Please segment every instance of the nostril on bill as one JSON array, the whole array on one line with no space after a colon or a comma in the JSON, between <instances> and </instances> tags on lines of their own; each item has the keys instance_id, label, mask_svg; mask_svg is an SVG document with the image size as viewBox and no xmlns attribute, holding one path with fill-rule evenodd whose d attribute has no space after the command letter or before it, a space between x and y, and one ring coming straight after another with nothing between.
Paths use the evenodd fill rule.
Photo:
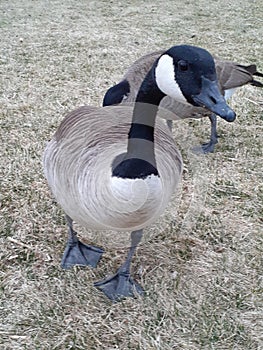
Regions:
<instances>
[{"instance_id":1,"label":"nostril on bill","mask_svg":"<svg viewBox=\"0 0 263 350\"><path fill-rule=\"evenodd\" d=\"M213 103L216 104L217 103L216 99L212 96L210 98Z\"/></svg>"}]
</instances>

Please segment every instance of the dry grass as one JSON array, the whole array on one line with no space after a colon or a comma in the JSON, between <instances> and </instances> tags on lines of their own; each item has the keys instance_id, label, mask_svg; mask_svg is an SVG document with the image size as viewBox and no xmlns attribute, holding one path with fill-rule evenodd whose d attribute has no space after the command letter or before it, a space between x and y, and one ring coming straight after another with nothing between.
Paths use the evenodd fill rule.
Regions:
<instances>
[{"instance_id":1,"label":"dry grass","mask_svg":"<svg viewBox=\"0 0 263 350\"><path fill-rule=\"evenodd\" d=\"M260 0L248 1L168 1L163 2L141 1L37 1L15 0L11 2L1 1L0 33L1 109L1 268L0 345L2 350L69 349L139 349L184 350L213 349L258 350L263 348L262 255L263 244L262 221L262 91L249 86L240 89L231 102L239 117L232 125L219 121L220 142L214 154L196 159L186 150L192 141L179 142L186 165L180 198L173 202L160 222L147 230L146 238L134 260L134 273L148 293L144 299L129 300L113 305L93 287L93 282L114 271L125 256L125 245L117 249L111 244L104 246L106 252L97 269L76 269L64 272L59 265L66 238L66 230L62 212L52 198L42 174L41 158L46 141L50 138L66 112L82 104L99 105L107 87L119 80L126 67L142 54L179 43L188 43L202 46L221 57L232 59L244 64L256 62L262 72L262 4ZM194 135L200 143L208 137L208 122L204 120L178 124L174 127L176 140L187 140L186 135ZM103 237L98 236L96 244L104 244Z\"/></svg>"}]
</instances>

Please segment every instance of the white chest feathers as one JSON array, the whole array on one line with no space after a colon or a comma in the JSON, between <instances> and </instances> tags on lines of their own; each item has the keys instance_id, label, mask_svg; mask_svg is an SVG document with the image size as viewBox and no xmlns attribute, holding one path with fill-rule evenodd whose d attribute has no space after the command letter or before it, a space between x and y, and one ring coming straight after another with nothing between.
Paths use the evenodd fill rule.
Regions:
<instances>
[{"instance_id":1,"label":"white chest feathers","mask_svg":"<svg viewBox=\"0 0 263 350\"><path fill-rule=\"evenodd\" d=\"M96 184L89 183L89 191L74 191L76 202L71 201L67 208L68 214L76 221L87 227L100 230L134 230L142 228L151 224L162 214L167 204L167 197L164 193L165 186L163 186L162 181L158 176L151 175L144 179L124 179L116 177L109 177L101 181L96 180Z\"/></svg>"},{"instance_id":2,"label":"white chest feathers","mask_svg":"<svg viewBox=\"0 0 263 350\"><path fill-rule=\"evenodd\" d=\"M110 183L109 191L110 205L114 217L112 222L110 219L107 224L116 229L120 228L133 229L146 226L156 220L156 219L164 209L162 206L163 187L162 182L159 176L151 175L144 179L125 179L117 177L112 177Z\"/></svg>"},{"instance_id":3,"label":"white chest feathers","mask_svg":"<svg viewBox=\"0 0 263 350\"><path fill-rule=\"evenodd\" d=\"M138 210L147 204L147 202L154 207L154 204L149 203L161 197L162 191L162 185L159 176L151 175L144 179L125 179L117 177L112 177L111 184L113 203L116 207L131 213Z\"/></svg>"}]
</instances>

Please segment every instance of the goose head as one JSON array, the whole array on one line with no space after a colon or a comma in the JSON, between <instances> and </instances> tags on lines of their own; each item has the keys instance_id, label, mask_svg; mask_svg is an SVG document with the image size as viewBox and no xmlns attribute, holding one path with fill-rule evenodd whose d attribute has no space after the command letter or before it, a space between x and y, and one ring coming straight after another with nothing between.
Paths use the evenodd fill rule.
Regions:
<instances>
[{"instance_id":1,"label":"goose head","mask_svg":"<svg viewBox=\"0 0 263 350\"><path fill-rule=\"evenodd\" d=\"M195 106L204 107L229 122L234 121L236 116L234 111L227 105L225 100L219 90L215 66L213 57L204 49L198 47L186 45L180 45L171 48L159 57L155 65L155 80L158 87L162 93L171 97L178 101L191 104Z\"/></svg>"}]
</instances>

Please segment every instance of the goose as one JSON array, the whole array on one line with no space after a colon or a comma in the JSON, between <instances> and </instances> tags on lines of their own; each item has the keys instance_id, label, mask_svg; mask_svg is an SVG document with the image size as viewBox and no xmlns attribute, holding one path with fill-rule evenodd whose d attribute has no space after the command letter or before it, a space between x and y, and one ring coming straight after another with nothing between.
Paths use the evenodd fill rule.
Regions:
<instances>
[{"instance_id":1,"label":"goose","mask_svg":"<svg viewBox=\"0 0 263 350\"><path fill-rule=\"evenodd\" d=\"M102 248L81 243L73 227L73 221L89 229L104 231L108 229L116 231L129 231L131 244L126 260L114 275L97 282L94 285L115 303L125 298L144 294L144 290L133 278L130 271L132 258L142 237L144 228L154 223L164 211L181 177L182 169L182 159L166 123L160 118L156 118L159 104L165 95L188 102L193 105L204 105L210 110L231 123L235 118L235 113L226 103L218 88L214 60L207 51L199 47L184 45L170 47L158 57L144 78L137 94L136 101L131 107L123 105L103 107L83 106L69 113L63 120L45 149L43 157L44 172L52 193L65 212L69 235L67 245L61 263L63 268L69 268L75 265L88 265L96 268L103 252Z\"/></svg>"},{"instance_id":2,"label":"goose","mask_svg":"<svg viewBox=\"0 0 263 350\"><path fill-rule=\"evenodd\" d=\"M122 103L127 103L135 101L136 95L143 79L151 67L153 63L164 51L156 51L140 58L130 66L120 82L107 90L103 100L103 106L107 106ZM254 76L263 77L263 74L257 71L257 67L254 64L246 66L235 63L235 62L214 58L219 86L221 92L224 96L226 100L229 100L237 88L247 84L259 87L263 87L262 83L254 79ZM216 114L212 113L212 114L205 108L198 106L194 106L190 104L186 104L166 96L161 103L161 107L172 111L174 119L194 118L209 117L211 125L211 132L209 142L205 143L200 147L194 147L193 150L197 153L210 153L214 152L215 146L218 142L217 127L217 119ZM167 119L167 123L170 129L172 129L172 121Z\"/></svg>"}]
</instances>

